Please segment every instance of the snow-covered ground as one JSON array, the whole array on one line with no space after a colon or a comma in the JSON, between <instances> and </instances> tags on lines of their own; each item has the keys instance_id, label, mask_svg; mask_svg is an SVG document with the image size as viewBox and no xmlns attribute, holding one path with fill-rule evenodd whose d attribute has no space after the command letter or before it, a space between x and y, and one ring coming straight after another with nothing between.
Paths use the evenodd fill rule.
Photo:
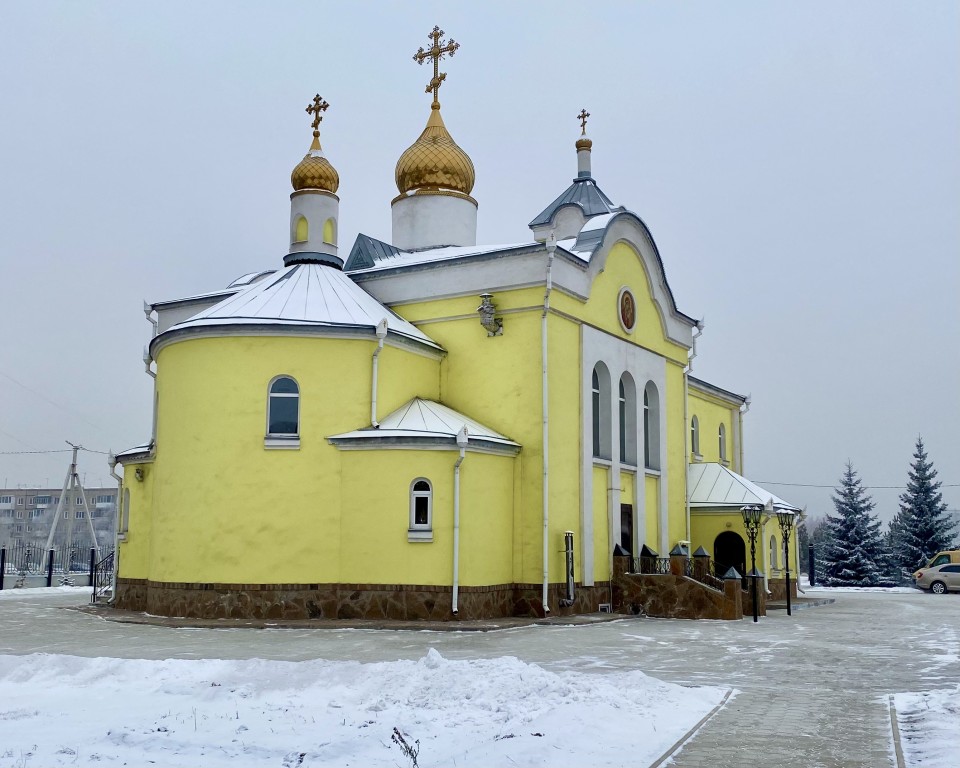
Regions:
<instances>
[{"instance_id":1,"label":"snow-covered ground","mask_svg":"<svg viewBox=\"0 0 960 768\"><path fill-rule=\"evenodd\" d=\"M960 764L960 685L953 689L929 691L918 693L900 693L893 696L896 710L902 748L907 766L955 766Z\"/></svg>"},{"instance_id":2,"label":"snow-covered ground","mask_svg":"<svg viewBox=\"0 0 960 768\"><path fill-rule=\"evenodd\" d=\"M92 588L86 587L56 586L58 587L48 587L12 589L8 588L0 591L0 600L30 598L42 596L53 596L59 594L91 594Z\"/></svg>"},{"instance_id":3,"label":"snow-covered ground","mask_svg":"<svg viewBox=\"0 0 960 768\"><path fill-rule=\"evenodd\" d=\"M860 592L895 593L918 593L917 589L913 587L827 587L818 585L814 587L806 586L802 587L805 594L853 593Z\"/></svg>"},{"instance_id":4,"label":"snow-covered ground","mask_svg":"<svg viewBox=\"0 0 960 768\"><path fill-rule=\"evenodd\" d=\"M371 663L320 660L293 662L262 660L154 660L76 657L56 654L0 655L0 766L148 765L179 766L410 766L391 736L396 727L412 746L419 739L420 766L621 766L628 754L631 764L644 765L657 758L723 699L726 689L715 687L686 688L631 671L615 675L577 671L553 672L513 657L452 661L431 648L422 659Z\"/></svg>"}]
</instances>

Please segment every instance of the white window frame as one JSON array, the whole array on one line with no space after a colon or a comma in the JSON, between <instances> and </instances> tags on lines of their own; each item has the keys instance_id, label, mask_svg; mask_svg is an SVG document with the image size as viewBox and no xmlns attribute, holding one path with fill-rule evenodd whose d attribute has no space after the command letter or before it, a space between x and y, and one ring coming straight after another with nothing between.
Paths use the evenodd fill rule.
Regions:
<instances>
[{"instance_id":1,"label":"white window frame","mask_svg":"<svg viewBox=\"0 0 960 768\"><path fill-rule=\"evenodd\" d=\"M728 457L727 458L726 431L725 426L722 422L718 427L719 456L720 462L726 465L729 464Z\"/></svg>"},{"instance_id":2,"label":"white window frame","mask_svg":"<svg viewBox=\"0 0 960 768\"><path fill-rule=\"evenodd\" d=\"M700 452L700 428L698 416L693 415L691 419L690 429L691 439L691 452L695 461L701 461L703 457Z\"/></svg>"},{"instance_id":3,"label":"white window frame","mask_svg":"<svg viewBox=\"0 0 960 768\"><path fill-rule=\"evenodd\" d=\"M778 547L775 535L771 534L770 541L770 566L771 570L778 570L777 561Z\"/></svg>"},{"instance_id":4,"label":"white window frame","mask_svg":"<svg viewBox=\"0 0 960 768\"><path fill-rule=\"evenodd\" d=\"M279 374L271 379L267 386L266 420L264 446L269 449L291 449L295 450L300 448L300 431L302 412L301 386L296 378L289 374ZM296 398L297 404L297 434L287 433L270 433L270 425L272 398L281 397ZM272 388L279 379L290 379L297 388L296 394L290 393L272 393Z\"/></svg>"},{"instance_id":5,"label":"white window frame","mask_svg":"<svg viewBox=\"0 0 960 768\"><path fill-rule=\"evenodd\" d=\"M409 517L408 542L430 542L434 539L432 525L433 519L433 487L431 481L424 477L416 477L409 485ZM424 497L427 501L427 520L426 524L416 522L416 500ZM417 490L416 485L421 482L427 484L427 490Z\"/></svg>"}]
</instances>

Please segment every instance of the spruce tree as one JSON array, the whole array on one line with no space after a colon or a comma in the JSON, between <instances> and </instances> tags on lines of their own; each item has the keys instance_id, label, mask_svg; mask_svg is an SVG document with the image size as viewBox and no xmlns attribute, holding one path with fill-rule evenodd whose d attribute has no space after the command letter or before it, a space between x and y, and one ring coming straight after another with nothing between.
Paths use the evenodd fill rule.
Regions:
<instances>
[{"instance_id":1,"label":"spruce tree","mask_svg":"<svg viewBox=\"0 0 960 768\"><path fill-rule=\"evenodd\" d=\"M898 559L904 567L912 570L925 564L928 558L942 550L950 548L956 534L956 523L947 516L947 507L940 492L941 482L937 480L937 473L927 456L922 439L918 437L905 491L900 497L900 510L895 521L899 529L897 535L899 547Z\"/></svg>"},{"instance_id":2,"label":"spruce tree","mask_svg":"<svg viewBox=\"0 0 960 768\"><path fill-rule=\"evenodd\" d=\"M879 522L871 513L875 505L865 490L850 461L832 498L837 515L827 515L827 522L831 533L824 557L824 583L829 586L877 586L882 578L882 560L884 551Z\"/></svg>"}]
</instances>

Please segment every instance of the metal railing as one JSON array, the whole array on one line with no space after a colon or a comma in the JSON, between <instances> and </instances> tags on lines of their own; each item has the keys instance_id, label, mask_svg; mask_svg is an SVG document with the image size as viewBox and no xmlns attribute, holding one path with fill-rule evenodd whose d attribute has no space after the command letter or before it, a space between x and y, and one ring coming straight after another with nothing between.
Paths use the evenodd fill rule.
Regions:
<instances>
[{"instance_id":1,"label":"metal railing","mask_svg":"<svg viewBox=\"0 0 960 768\"><path fill-rule=\"evenodd\" d=\"M15 541L11 545L0 548L0 589L10 584L3 584L3 576L17 576L13 588L37 584L37 577L44 577L45 586L64 585L74 585L74 575L85 574L93 583L93 574L97 563L95 549L77 544L63 544L49 549L31 542Z\"/></svg>"},{"instance_id":2,"label":"metal railing","mask_svg":"<svg viewBox=\"0 0 960 768\"><path fill-rule=\"evenodd\" d=\"M100 597L107 595L112 589L115 553L111 551L108 555L95 564L92 575L92 581L93 589L91 597L91 603L96 603Z\"/></svg>"},{"instance_id":3,"label":"metal railing","mask_svg":"<svg viewBox=\"0 0 960 768\"><path fill-rule=\"evenodd\" d=\"M671 573L669 558L653 557L639 557L637 558L631 558L631 572L639 574L646 574L663 575Z\"/></svg>"}]
</instances>

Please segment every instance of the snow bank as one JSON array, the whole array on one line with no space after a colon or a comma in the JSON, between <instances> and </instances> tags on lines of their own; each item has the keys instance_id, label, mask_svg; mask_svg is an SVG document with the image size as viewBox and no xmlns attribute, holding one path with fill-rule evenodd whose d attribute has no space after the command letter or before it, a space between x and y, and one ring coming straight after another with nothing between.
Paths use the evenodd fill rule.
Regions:
<instances>
[{"instance_id":1,"label":"snow bank","mask_svg":"<svg viewBox=\"0 0 960 768\"><path fill-rule=\"evenodd\" d=\"M951 768L957 765L960 752L960 685L956 689L931 691L919 693L900 693L894 695L901 744L907 766L923 766L927 768Z\"/></svg>"},{"instance_id":2,"label":"snow bank","mask_svg":"<svg viewBox=\"0 0 960 768\"><path fill-rule=\"evenodd\" d=\"M864 587L842 586L835 587L819 586L811 587L807 586L803 588L804 593L861 593L865 592L886 593L912 593L916 594L920 591L913 587Z\"/></svg>"},{"instance_id":3,"label":"snow bank","mask_svg":"<svg viewBox=\"0 0 960 768\"><path fill-rule=\"evenodd\" d=\"M88 586L84 587L59 586L55 587L23 588L18 589L8 588L0 590L0 600L54 595L71 594L77 595L82 594L91 594L92 588Z\"/></svg>"},{"instance_id":4,"label":"snow bank","mask_svg":"<svg viewBox=\"0 0 960 768\"><path fill-rule=\"evenodd\" d=\"M420 766L601 766L644 765L657 758L723 698L724 688L683 688L650 678L638 671L614 674L571 672L555 673L512 657L463 661L447 660L432 648L421 660L372 663L325 661L286 662L261 660L136 660L55 655L0 656L0 766L145 765L149 760L165 766L408 766L390 735L396 726L411 743L420 740Z\"/></svg>"}]
</instances>

